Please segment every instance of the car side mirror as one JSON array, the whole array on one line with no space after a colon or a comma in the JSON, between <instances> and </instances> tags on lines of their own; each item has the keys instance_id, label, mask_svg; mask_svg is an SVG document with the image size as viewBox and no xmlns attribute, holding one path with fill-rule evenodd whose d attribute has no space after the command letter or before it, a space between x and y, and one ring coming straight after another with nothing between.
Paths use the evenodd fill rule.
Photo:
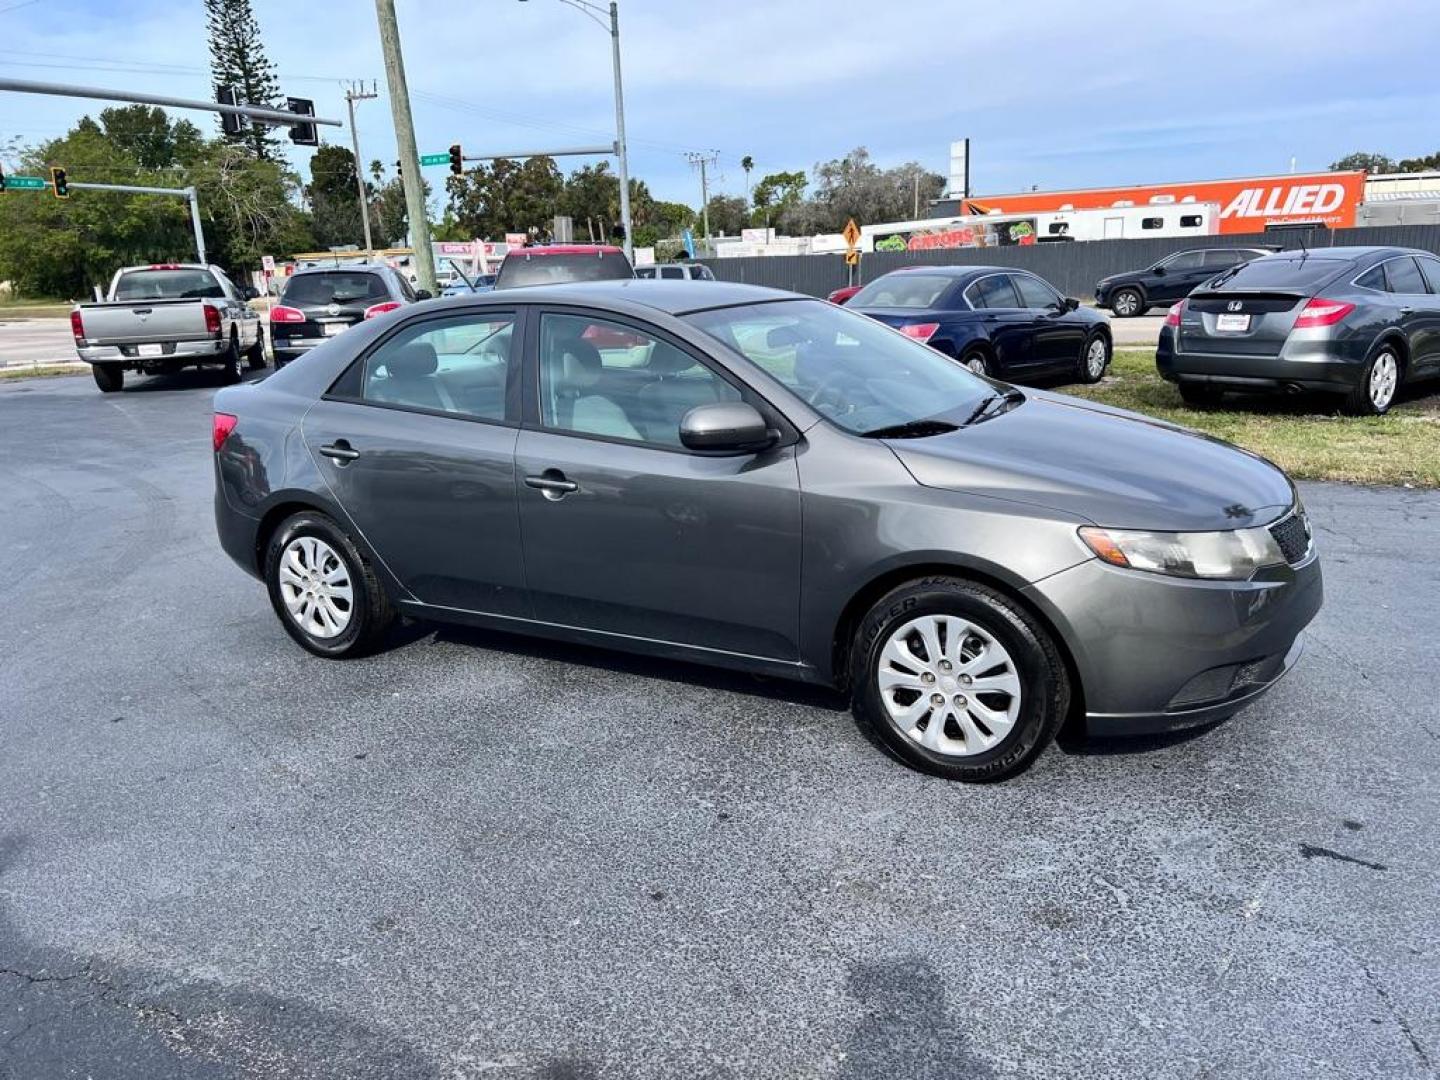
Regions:
<instances>
[{"instance_id":1,"label":"car side mirror","mask_svg":"<svg viewBox=\"0 0 1440 1080\"><path fill-rule=\"evenodd\" d=\"M689 450L716 452L752 452L766 448L775 441L776 436L757 409L744 401L701 405L688 411L681 420L679 432L681 444Z\"/></svg>"},{"instance_id":2,"label":"car side mirror","mask_svg":"<svg viewBox=\"0 0 1440 1080\"><path fill-rule=\"evenodd\" d=\"M432 293L425 289L418 289L414 292L418 300L427 300L432 298Z\"/></svg>"},{"instance_id":3,"label":"car side mirror","mask_svg":"<svg viewBox=\"0 0 1440 1080\"><path fill-rule=\"evenodd\" d=\"M1064 297L1061 302L1063 310L1067 312L1072 312L1077 310L1080 305L1078 300L1073 297Z\"/></svg>"},{"instance_id":4,"label":"car side mirror","mask_svg":"<svg viewBox=\"0 0 1440 1080\"><path fill-rule=\"evenodd\" d=\"M1165 275L1166 271L1165 267L1158 265L1152 268L1151 272L1157 275L1161 276Z\"/></svg>"},{"instance_id":5,"label":"car side mirror","mask_svg":"<svg viewBox=\"0 0 1440 1080\"><path fill-rule=\"evenodd\" d=\"M256 299L260 296L258 290L251 286L247 286L242 289L242 298L247 301Z\"/></svg>"}]
</instances>

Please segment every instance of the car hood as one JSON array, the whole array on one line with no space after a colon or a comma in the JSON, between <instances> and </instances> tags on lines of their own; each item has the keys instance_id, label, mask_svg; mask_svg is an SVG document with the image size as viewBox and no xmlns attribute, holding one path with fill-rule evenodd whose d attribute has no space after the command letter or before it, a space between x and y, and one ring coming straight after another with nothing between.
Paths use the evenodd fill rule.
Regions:
<instances>
[{"instance_id":1,"label":"car hood","mask_svg":"<svg viewBox=\"0 0 1440 1080\"><path fill-rule=\"evenodd\" d=\"M1229 530L1271 522L1294 503L1294 488L1284 473L1266 460L1211 437L1128 412L1057 394L1028 390L1025 402L994 418L943 435L911 440L886 441L919 484L1032 504L1067 513L1102 526L1163 531Z\"/></svg>"}]
</instances>

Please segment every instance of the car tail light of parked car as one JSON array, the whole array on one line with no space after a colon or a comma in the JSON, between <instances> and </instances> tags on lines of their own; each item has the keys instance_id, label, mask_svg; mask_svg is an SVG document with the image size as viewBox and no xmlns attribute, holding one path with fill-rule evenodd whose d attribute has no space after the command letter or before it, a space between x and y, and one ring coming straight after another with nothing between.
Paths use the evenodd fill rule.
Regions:
<instances>
[{"instance_id":1,"label":"car tail light of parked car","mask_svg":"<svg viewBox=\"0 0 1440 1080\"><path fill-rule=\"evenodd\" d=\"M939 330L939 322L927 322L901 325L897 328L905 335L923 343L928 341Z\"/></svg>"},{"instance_id":2,"label":"car tail light of parked car","mask_svg":"<svg viewBox=\"0 0 1440 1080\"><path fill-rule=\"evenodd\" d=\"M238 419L235 415L217 412L213 414L212 425L212 439L213 449L218 452L235 427Z\"/></svg>"},{"instance_id":3,"label":"car tail light of parked car","mask_svg":"<svg viewBox=\"0 0 1440 1080\"><path fill-rule=\"evenodd\" d=\"M401 307L401 303L392 301L388 301L373 305L365 309L363 315L364 319L371 319L387 312L395 310Z\"/></svg>"},{"instance_id":4,"label":"car tail light of parked car","mask_svg":"<svg viewBox=\"0 0 1440 1080\"><path fill-rule=\"evenodd\" d=\"M1164 321L1164 326L1176 327L1180 326L1186 303L1184 299L1170 306Z\"/></svg>"},{"instance_id":5,"label":"car tail light of parked car","mask_svg":"<svg viewBox=\"0 0 1440 1080\"><path fill-rule=\"evenodd\" d=\"M84 343L85 339L85 334L82 316L80 311L75 310L70 313L70 319L74 340L78 343Z\"/></svg>"},{"instance_id":6,"label":"car tail light of parked car","mask_svg":"<svg viewBox=\"0 0 1440 1080\"><path fill-rule=\"evenodd\" d=\"M303 312L295 308L281 305L272 309L269 318L271 323L302 323L306 321L306 317Z\"/></svg>"},{"instance_id":7,"label":"car tail light of parked car","mask_svg":"<svg viewBox=\"0 0 1440 1080\"><path fill-rule=\"evenodd\" d=\"M219 309L212 305L206 304L202 306L206 332L213 335L218 335L222 328L222 321Z\"/></svg>"},{"instance_id":8,"label":"car tail light of parked car","mask_svg":"<svg viewBox=\"0 0 1440 1080\"><path fill-rule=\"evenodd\" d=\"M1297 318L1294 325L1296 329L1322 327L1336 325L1356 309L1353 303L1317 297L1310 300Z\"/></svg>"}]
</instances>

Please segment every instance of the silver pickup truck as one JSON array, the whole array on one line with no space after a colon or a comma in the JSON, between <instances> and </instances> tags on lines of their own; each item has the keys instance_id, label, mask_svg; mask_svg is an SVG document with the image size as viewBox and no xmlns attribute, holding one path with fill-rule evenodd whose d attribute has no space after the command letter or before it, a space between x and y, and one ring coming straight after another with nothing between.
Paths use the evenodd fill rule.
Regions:
<instances>
[{"instance_id":1,"label":"silver pickup truck","mask_svg":"<svg viewBox=\"0 0 1440 1080\"><path fill-rule=\"evenodd\" d=\"M71 313L72 330L80 358L91 364L95 381L102 393L122 390L126 369L152 374L173 372L188 366L220 366L227 382L240 381L247 366L253 370L266 366L265 347L260 317L246 302L256 296L255 290L237 288L219 267L199 264L158 264L123 268L114 275L105 302L78 304Z\"/></svg>"}]
</instances>

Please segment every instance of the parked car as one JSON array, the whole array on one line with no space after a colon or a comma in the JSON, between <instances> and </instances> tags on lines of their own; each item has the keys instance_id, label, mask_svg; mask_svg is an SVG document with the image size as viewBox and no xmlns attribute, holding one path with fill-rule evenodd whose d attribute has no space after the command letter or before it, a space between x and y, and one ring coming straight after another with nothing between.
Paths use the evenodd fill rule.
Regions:
<instances>
[{"instance_id":1,"label":"parked car","mask_svg":"<svg viewBox=\"0 0 1440 1080\"><path fill-rule=\"evenodd\" d=\"M1214 247L1177 252L1144 269L1109 276L1100 280L1095 289L1096 306L1111 309L1119 318L1143 315L1153 306L1169 304L1184 297L1205 280L1239 264L1281 250L1277 247Z\"/></svg>"},{"instance_id":2,"label":"parked car","mask_svg":"<svg viewBox=\"0 0 1440 1080\"><path fill-rule=\"evenodd\" d=\"M499 290L526 286L588 281L635 279L634 269L621 248L605 245L552 245L511 249L502 261L494 288Z\"/></svg>"},{"instance_id":3,"label":"parked car","mask_svg":"<svg viewBox=\"0 0 1440 1080\"><path fill-rule=\"evenodd\" d=\"M833 290L828 294L827 299L830 302L839 305L844 305L857 293L863 288L863 285L850 285Z\"/></svg>"},{"instance_id":4,"label":"parked car","mask_svg":"<svg viewBox=\"0 0 1440 1080\"><path fill-rule=\"evenodd\" d=\"M712 281L716 280L710 268L702 263L688 262L677 262L635 268L635 276L639 278L669 280L695 280Z\"/></svg>"},{"instance_id":5,"label":"parked car","mask_svg":"<svg viewBox=\"0 0 1440 1080\"><path fill-rule=\"evenodd\" d=\"M1440 259L1423 251L1391 247L1330 247L1311 252L1288 251L1251 261L1211 280L1171 308L1160 333L1156 363L1161 376L1177 384L1183 398L1191 404L1212 404L1226 391L1322 391L1343 394L1345 411L1359 416L1387 413L1403 383L1440 375Z\"/></svg>"},{"instance_id":6,"label":"parked car","mask_svg":"<svg viewBox=\"0 0 1440 1080\"><path fill-rule=\"evenodd\" d=\"M1080 306L1033 273L999 267L971 266L939 266L891 271L866 285L845 304L963 363L977 374L1018 381L1058 377L1089 383L1100 381L1110 361L1113 342L1105 315Z\"/></svg>"},{"instance_id":7,"label":"parked car","mask_svg":"<svg viewBox=\"0 0 1440 1080\"><path fill-rule=\"evenodd\" d=\"M336 268L316 267L297 271L286 281L278 303L269 313L271 344L277 369L356 324L399 307L429 298L429 291L415 289L404 274L384 264L360 264Z\"/></svg>"},{"instance_id":8,"label":"parked car","mask_svg":"<svg viewBox=\"0 0 1440 1080\"><path fill-rule=\"evenodd\" d=\"M1118 733L1182 727L1226 717L1267 690L1297 659L1300 634L1321 606L1321 574L1304 510L1289 479L1271 464L1219 441L1112 408L990 381L870 318L816 299L735 283L605 282L506 290L397 310L345 334L262 382L219 392L213 429L217 525L223 550L266 585L279 622L298 644L321 657L348 657L378 646L395 615L487 626L847 688L859 722L909 765L958 780L997 780L1024 768L1074 709L1095 731Z\"/></svg>"},{"instance_id":9,"label":"parked car","mask_svg":"<svg viewBox=\"0 0 1440 1080\"><path fill-rule=\"evenodd\" d=\"M463 278L457 276L448 282L441 288L441 295L447 297L488 291L493 288L497 277L496 273L488 273L472 276L468 284Z\"/></svg>"},{"instance_id":10,"label":"parked car","mask_svg":"<svg viewBox=\"0 0 1440 1080\"><path fill-rule=\"evenodd\" d=\"M260 317L247 303L258 295L254 288L237 288L217 265L171 263L121 268L113 277L105 301L77 304L69 316L79 358L90 364L96 385L103 393L122 391L126 370L153 374L168 373L194 366L217 366L228 381L240 381L246 368L257 369L266 365Z\"/></svg>"}]
</instances>

